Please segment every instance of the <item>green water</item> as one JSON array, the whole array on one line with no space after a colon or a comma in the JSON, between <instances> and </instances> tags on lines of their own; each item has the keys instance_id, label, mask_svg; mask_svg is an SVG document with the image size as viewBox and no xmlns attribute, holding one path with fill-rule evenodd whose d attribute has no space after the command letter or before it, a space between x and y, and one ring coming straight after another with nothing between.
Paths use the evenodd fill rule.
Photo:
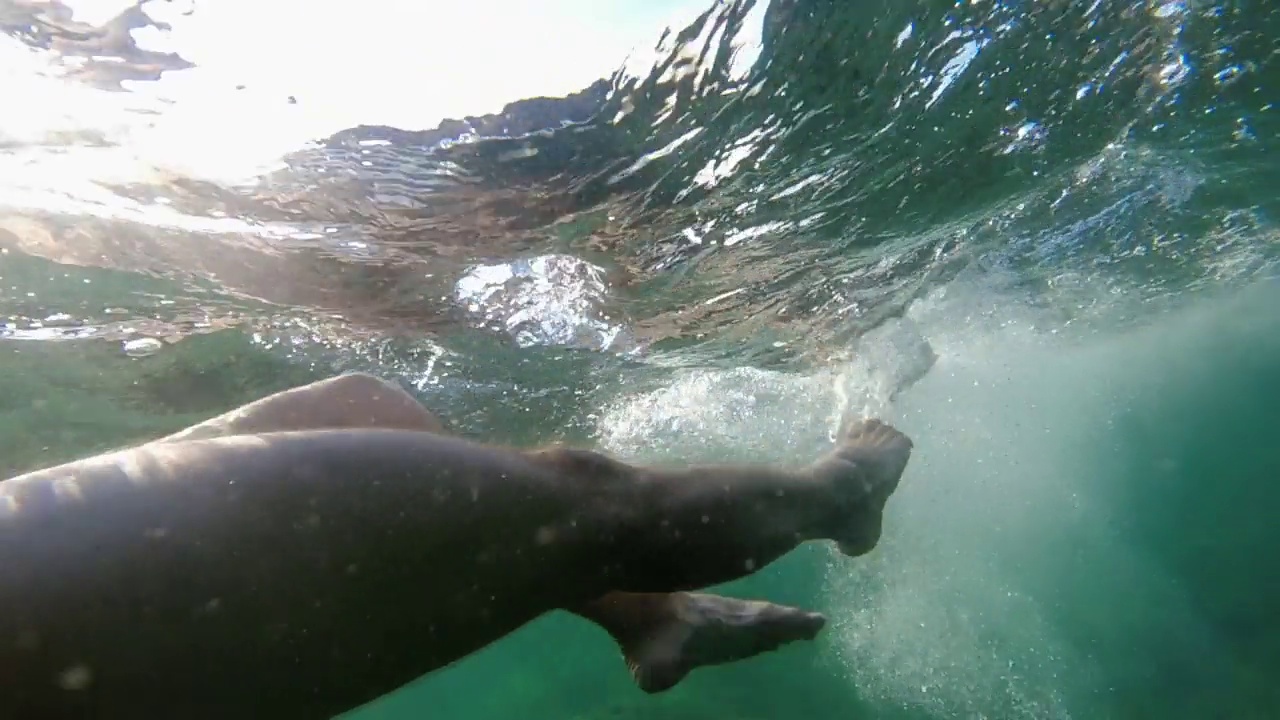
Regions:
<instances>
[{"instance_id":1,"label":"green water","mask_svg":"<svg viewBox=\"0 0 1280 720\"><path fill-rule=\"evenodd\" d=\"M850 561L815 547L733 590L817 606L831 615L832 625L820 642L733 667L702 671L669 696L647 699L628 687L607 640L570 618L550 618L503 645L372 709L359 717L408 717L428 711L452 717L884 718L985 717L1014 718L1274 718L1280 702L1274 683L1280 637L1273 610L1280 595L1280 569L1267 558L1280 537L1271 509L1277 507L1280 447L1274 440L1280 413L1280 288L1271 285L1167 315L1140 329L1065 340L1039 335L1016 322L945 348L938 368L886 410L917 442L919 451L895 500L883 546L864 561ZM823 413L827 407L794 378L778 378L779 398L742 422L762 433L803 433L817 428L776 427L774 411ZM697 442L658 434L645 441L693 446Z\"/></svg>"},{"instance_id":2,"label":"green water","mask_svg":"<svg viewBox=\"0 0 1280 720\"><path fill-rule=\"evenodd\" d=\"M1276 227L1280 6L1240 1L994 2L723 1L612 78L591 122L523 136L437 145L435 136L361 128L293 153L248 185L180 172L146 158L148 111L98 121L96 106L53 118L47 135L24 135L31 123L0 117L0 469L8 475L159 436L269 393L354 368L400 381L462 434L525 446L562 439L631 460L806 462L822 449L841 411L881 415L909 433L917 447L876 552L854 561L811 545L726 592L823 610L830 622L818 640L727 667L699 670L671 692L649 697L634 688L613 645L598 629L570 616L550 616L457 665L349 715L356 720L424 718L563 720L1263 719L1280 717L1280 564L1271 555L1280 542L1280 229ZM193 131L177 145L238 149L277 115L226 97L223 109L262 128ZM389 98L412 97L419 88L352 53L352 72ZM48 46L17 5L6 8L0 51ZM461 289L478 264L510 272L501 288L467 296ZM0 74L0 98L73 82ZM592 263L541 276L529 268L551 255ZM126 357L121 341L164 338L149 357ZM104 108L133 91L94 94Z\"/></svg>"},{"instance_id":3,"label":"green water","mask_svg":"<svg viewBox=\"0 0 1280 720\"><path fill-rule=\"evenodd\" d=\"M671 693L650 698L633 688L611 640L570 615L545 618L498 645L351 716L361 718L457 717L596 718L1150 718L1272 718L1280 703L1274 683L1280 637L1273 610L1280 598L1280 568L1268 558L1280 535L1271 510L1280 502L1280 445L1274 441L1280 409L1280 288L1272 282L1173 310L1136 328L1071 337L1036 331L1034 310L1009 305L982 313L977 289L923 302L913 319L934 338L941 360L925 378L890 403L871 397L866 402L912 435L919 447L902 488L894 498L883 544L871 556L853 561L813 546L728 591L821 608L832 622L819 641L733 666L699 671ZM304 382L320 373L251 348L242 335L228 334L193 340L186 353L135 361L104 353L29 345L6 347L0 384L8 449L22 437L21 465L37 464L166 432L272 390ZM761 373L747 382L727 370L684 373L674 383L719 383L727 405L735 391L759 398L753 409L727 422L705 404L636 413L634 399L605 414L620 452L634 459L675 455L703 459L735 456L723 434L783 437L792 448L820 444L839 379L790 373ZM986 314L965 333L945 329L957 315ZM755 455L796 461L795 453L777 444ZM685 419L680 432L663 429L676 414Z\"/></svg>"}]
</instances>

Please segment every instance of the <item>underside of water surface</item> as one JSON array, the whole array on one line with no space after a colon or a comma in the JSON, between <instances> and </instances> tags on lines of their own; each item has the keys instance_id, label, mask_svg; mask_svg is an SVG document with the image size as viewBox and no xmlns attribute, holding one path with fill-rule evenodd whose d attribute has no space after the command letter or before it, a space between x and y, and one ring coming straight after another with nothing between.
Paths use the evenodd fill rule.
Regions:
<instances>
[{"instance_id":1,"label":"underside of water surface","mask_svg":"<svg viewBox=\"0 0 1280 720\"><path fill-rule=\"evenodd\" d=\"M337 12L296 5L144 3L124 9L0 0L0 95L9 109L0 120L0 465L7 475L159 436L274 391L350 369L398 380L461 434L521 446L558 441L597 447L632 462L808 462L849 413L881 416L914 438L916 450L875 552L853 560L817 544L724 591L815 608L830 618L819 639L745 662L699 671L668 693L649 697L634 688L611 640L574 616L549 616L483 652L348 716L360 720L420 717L565 719L1268 718L1280 717L1280 564L1272 560L1280 498L1280 238L1279 234L1280 8L1250 2L827 2L822 0L617 4L594 27L573 0L534 14L500 2L422 10L390 0ZM547 57L580 69L552 87ZM549 83L518 92L504 82L523 73ZM684 13L663 32L655 8ZM441 99L474 88L473 106Z\"/></svg>"}]
</instances>

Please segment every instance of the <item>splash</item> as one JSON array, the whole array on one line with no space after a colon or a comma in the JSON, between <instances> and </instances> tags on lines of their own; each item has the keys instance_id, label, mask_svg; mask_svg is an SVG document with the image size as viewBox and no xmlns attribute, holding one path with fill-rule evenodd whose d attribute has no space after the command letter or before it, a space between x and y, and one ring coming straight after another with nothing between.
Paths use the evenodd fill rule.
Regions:
<instances>
[{"instance_id":1,"label":"splash","mask_svg":"<svg viewBox=\"0 0 1280 720\"><path fill-rule=\"evenodd\" d=\"M1117 473L1127 452L1117 433L1123 418L1150 414L1150 388L1180 383L1186 369L1159 361L1168 352L1183 353L1209 372L1217 352L1240 347L1277 297L1274 284L1245 294L1246 300L1209 299L1131 331L1118 328L1067 333L1050 312L995 290L1001 283L969 279L942 288L913 304L899 325L862 338L852 359L810 374L788 374L751 369L678 371L667 385L621 397L600 416L601 444L630 457L801 462L825 444L833 409L885 417L912 436L918 448L902 487L890 502L886 536L875 552L853 563L832 551L824 571L825 605L832 618L831 647L821 663L849 681L849 691L881 708L895 707L927 717L1058 719L1107 716L1162 670L1127 664L1164 649L1166 666L1201 658L1227 668L1233 662L1185 588L1157 557L1124 531L1126 514L1141 510L1123 504L1097 478ZM933 358L928 371L911 384L920 356Z\"/></svg>"},{"instance_id":2,"label":"splash","mask_svg":"<svg viewBox=\"0 0 1280 720\"><path fill-rule=\"evenodd\" d=\"M600 307L608 292L602 269L572 256L562 255L545 255L530 259L495 265L474 266L456 283L455 294L458 302L477 318L483 326L495 326L510 334L521 348L536 345L569 346L596 349L613 349L624 336L624 328L610 322Z\"/></svg>"}]
</instances>

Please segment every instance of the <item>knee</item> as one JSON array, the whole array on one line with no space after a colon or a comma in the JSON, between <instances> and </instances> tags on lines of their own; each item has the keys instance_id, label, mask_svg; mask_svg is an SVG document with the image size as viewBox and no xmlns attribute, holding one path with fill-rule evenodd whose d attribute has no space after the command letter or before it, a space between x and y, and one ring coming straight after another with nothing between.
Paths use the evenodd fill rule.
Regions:
<instances>
[{"instance_id":1,"label":"knee","mask_svg":"<svg viewBox=\"0 0 1280 720\"><path fill-rule=\"evenodd\" d=\"M390 391L398 393L405 392L396 385L370 373L360 372L348 372L319 382L322 384L327 384L333 388L345 391L363 391L367 392Z\"/></svg>"},{"instance_id":2,"label":"knee","mask_svg":"<svg viewBox=\"0 0 1280 720\"><path fill-rule=\"evenodd\" d=\"M325 389L332 392L334 397L351 408L361 409L368 414L372 425L384 424L389 427L440 432L445 430L443 423L411 394L397 383L364 372L351 372L323 381L331 384Z\"/></svg>"}]
</instances>

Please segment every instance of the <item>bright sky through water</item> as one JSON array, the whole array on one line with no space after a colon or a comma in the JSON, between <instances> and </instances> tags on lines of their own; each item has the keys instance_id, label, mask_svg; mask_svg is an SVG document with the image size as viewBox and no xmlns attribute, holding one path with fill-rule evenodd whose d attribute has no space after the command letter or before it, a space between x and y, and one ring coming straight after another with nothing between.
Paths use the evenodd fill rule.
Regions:
<instances>
[{"instance_id":1,"label":"bright sky through water","mask_svg":"<svg viewBox=\"0 0 1280 720\"><path fill-rule=\"evenodd\" d=\"M357 124L385 124L408 129L432 128L443 118L496 112L507 102L531 96L568 94L617 69L630 51L647 52L667 25L681 27L710 4L707 0L363 0L358 3L327 3L308 0L154 0L143 7L152 18L173 25L169 32L146 28L133 32L142 49L177 52L197 67L167 74L159 82L125 83L131 93L109 93L36 77L33 68L50 61L6 38L0 38L0 92L24 110L20 119L0 119L0 140L37 141L51 133L93 131L132 149L142 164L223 180L243 179L305 142ZM64 0L79 21L100 25L132 3L115 0ZM138 116L139 107L161 111L159 117Z\"/></svg>"}]
</instances>

